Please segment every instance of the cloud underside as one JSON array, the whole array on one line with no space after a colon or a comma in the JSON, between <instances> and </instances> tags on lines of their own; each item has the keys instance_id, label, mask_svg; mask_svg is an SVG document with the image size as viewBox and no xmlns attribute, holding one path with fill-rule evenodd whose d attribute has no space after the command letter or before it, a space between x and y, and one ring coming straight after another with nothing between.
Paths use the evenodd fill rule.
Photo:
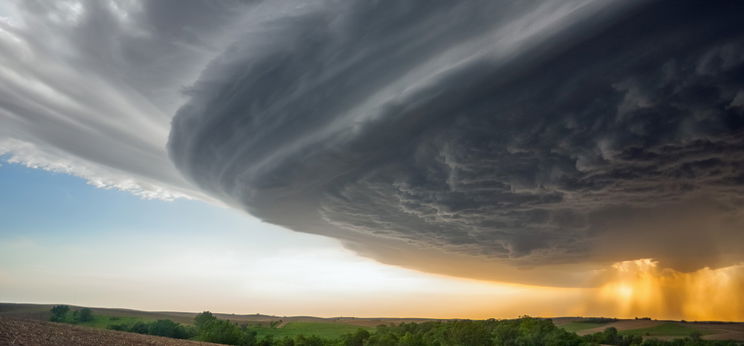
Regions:
<instances>
[{"instance_id":1,"label":"cloud underside","mask_svg":"<svg viewBox=\"0 0 744 346\"><path fill-rule=\"evenodd\" d=\"M205 191L266 221L300 231L340 238L350 249L382 261L435 272L473 277L555 284L575 283L577 270L613 261L656 257L663 265L683 270L726 265L744 260L744 28L740 24L741 2L730 1L711 3L661 1L643 4L581 1L554 2L492 1L459 3L405 2L378 4L360 1L330 7L301 6L247 31L204 70L173 122L168 149L177 167Z\"/></svg>"}]
</instances>

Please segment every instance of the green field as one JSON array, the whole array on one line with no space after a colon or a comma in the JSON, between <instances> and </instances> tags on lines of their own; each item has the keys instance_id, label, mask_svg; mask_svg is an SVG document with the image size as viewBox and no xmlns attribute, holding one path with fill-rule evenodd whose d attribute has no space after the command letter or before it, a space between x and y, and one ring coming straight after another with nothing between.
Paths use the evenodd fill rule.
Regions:
<instances>
[{"instance_id":1,"label":"green field","mask_svg":"<svg viewBox=\"0 0 744 346\"><path fill-rule=\"evenodd\" d=\"M72 313L68 313L64 321L60 321L60 322L90 327L106 329L113 325L132 325L137 322L150 322L155 321L152 319L137 317L114 316L94 314L93 316L93 320L84 322L75 321Z\"/></svg>"},{"instance_id":2,"label":"green field","mask_svg":"<svg viewBox=\"0 0 744 346\"><path fill-rule=\"evenodd\" d=\"M113 325L132 325L137 322L152 322L153 320L149 319L133 317L122 317L114 316L98 315L94 315L92 321L74 323L79 325L105 329Z\"/></svg>"},{"instance_id":3,"label":"green field","mask_svg":"<svg viewBox=\"0 0 744 346\"><path fill-rule=\"evenodd\" d=\"M709 331L696 329L677 323L665 323L653 327L620 331L619 334L624 335L654 336L680 336L678 337L690 336L693 332L697 332L702 335L711 334Z\"/></svg>"},{"instance_id":4,"label":"green field","mask_svg":"<svg viewBox=\"0 0 744 346\"><path fill-rule=\"evenodd\" d=\"M567 331L571 332L575 332L587 329L589 329L604 326L610 322L605 323L589 322L575 321L577 322L571 322L561 326L560 327Z\"/></svg>"},{"instance_id":5,"label":"green field","mask_svg":"<svg viewBox=\"0 0 744 346\"><path fill-rule=\"evenodd\" d=\"M290 322L283 326L274 328L266 327L251 328L257 332L259 337L271 335L275 338L281 338L285 336L293 337L302 334L306 336L314 335L325 338L336 338L342 335L352 333L360 329L372 330L373 328L356 326L347 324L335 323L313 322Z\"/></svg>"}]
</instances>

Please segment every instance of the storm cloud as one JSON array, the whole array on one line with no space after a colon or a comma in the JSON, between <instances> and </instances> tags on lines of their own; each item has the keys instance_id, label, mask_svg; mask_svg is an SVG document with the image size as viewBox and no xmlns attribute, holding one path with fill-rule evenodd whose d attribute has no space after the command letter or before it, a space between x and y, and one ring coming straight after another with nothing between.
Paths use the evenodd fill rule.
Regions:
<instances>
[{"instance_id":1,"label":"storm cloud","mask_svg":"<svg viewBox=\"0 0 744 346\"><path fill-rule=\"evenodd\" d=\"M175 115L169 140L169 154L181 172L209 194L265 220L298 231L333 236L361 254L386 262L447 274L557 284L572 280L554 267L589 269L613 261L651 257L679 271L721 266L744 261L744 28L741 24L744 3L736 1L639 1L568 1L487 1L321 2L290 6L278 1L268 13L242 25L237 40L207 66L196 84L186 90L190 99Z\"/></svg>"}]
</instances>

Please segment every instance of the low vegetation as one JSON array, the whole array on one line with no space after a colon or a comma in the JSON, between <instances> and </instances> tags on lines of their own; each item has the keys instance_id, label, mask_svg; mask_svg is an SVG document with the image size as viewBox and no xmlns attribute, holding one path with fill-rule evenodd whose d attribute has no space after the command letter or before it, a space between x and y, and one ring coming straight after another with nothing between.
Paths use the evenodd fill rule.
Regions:
<instances>
[{"instance_id":1,"label":"low vegetation","mask_svg":"<svg viewBox=\"0 0 744 346\"><path fill-rule=\"evenodd\" d=\"M142 318L132 317L109 316L105 315L94 314L92 310L88 308L82 308L78 310L72 310L68 305L57 305L50 310L51 314L50 321L55 322L59 322L86 326L98 328L131 331L128 327L140 323L147 323L151 321Z\"/></svg>"},{"instance_id":2,"label":"low vegetation","mask_svg":"<svg viewBox=\"0 0 744 346\"><path fill-rule=\"evenodd\" d=\"M108 329L132 332L142 334L161 336L179 339L189 339L196 336L196 332L194 328L190 326L186 326L166 319L149 322L138 321L132 324L115 324L108 326Z\"/></svg>"},{"instance_id":3,"label":"low vegetation","mask_svg":"<svg viewBox=\"0 0 744 346\"><path fill-rule=\"evenodd\" d=\"M664 323L656 326L645 328L630 330L620 332L620 334L630 335L651 336L691 336L697 333L702 334L700 335L706 334L694 328L675 323Z\"/></svg>"},{"instance_id":4,"label":"low vegetation","mask_svg":"<svg viewBox=\"0 0 744 346\"><path fill-rule=\"evenodd\" d=\"M257 332L258 337L272 336L274 338L292 337L300 335L314 335L324 338L335 339L347 334L356 332L360 327L358 326L340 323L310 322L290 322L280 327L276 325L265 327L258 325L252 328ZM361 329L369 331L375 328L366 327Z\"/></svg>"},{"instance_id":5,"label":"low vegetation","mask_svg":"<svg viewBox=\"0 0 744 346\"><path fill-rule=\"evenodd\" d=\"M475 346L572 346L595 345L642 346L701 346L736 345L736 342L702 340L700 331L680 325L681 329L667 330L675 327L662 325L644 330L619 332L611 327L599 333L581 336L565 329L556 327L551 320L527 317L510 320L475 320L435 321L419 323L403 323L395 325L381 325L373 329L327 323L313 323L291 322L279 328L277 321L267 326L240 324L231 321L220 319L207 311L196 316L193 325L185 325L168 320L126 322L108 325L110 329L175 338L196 340L231 345L256 346ZM91 311L72 311L67 306L55 306L52 310L52 321L71 323L91 323L103 317L93 315ZM658 340L648 336L671 331L685 337L670 341ZM586 320L587 325L606 324L614 320Z\"/></svg>"},{"instance_id":6,"label":"low vegetation","mask_svg":"<svg viewBox=\"0 0 744 346\"><path fill-rule=\"evenodd\" d=\"M93 321L93 317L92 310L88 308L83 308L78 310L72 311L69 306L65 305L54 306L51 310L52 316L50 320L55 322L74 323L84 323Z\"/></svg>"}]
</instances>

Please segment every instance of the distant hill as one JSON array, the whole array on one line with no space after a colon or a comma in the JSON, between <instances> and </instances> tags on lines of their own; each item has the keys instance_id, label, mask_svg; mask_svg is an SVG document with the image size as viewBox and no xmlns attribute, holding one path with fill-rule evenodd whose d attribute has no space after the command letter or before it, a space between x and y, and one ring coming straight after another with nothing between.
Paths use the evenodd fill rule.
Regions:
<instances>
[{"instance_id":1,"label":"distant hill","mask_svg":"<svg viewBox=\"0 0 744 346\"><path fill-rule=\"evenodd\" d=\"M381 324L433 321L437 319L417 318L372 318L338 317L327 318L308 316L277 316L258 314L239 314L213 313L217 318L230 320L238 323L267 324L274 322L286 323L291 322L304 322L337 323L366 327L374 327ZM192 324L194 318L199 312L144 311L121 308L110 308L88 307L93 310L94 314L122 317L131 317L149 320L166 319L185 324ZM32 304L0 303L0 316L23 318L48 321L51 315L50 310L55 304ZM82 306L69 305L74 309L84 308Z\"/></svg>"}]
</instances>

